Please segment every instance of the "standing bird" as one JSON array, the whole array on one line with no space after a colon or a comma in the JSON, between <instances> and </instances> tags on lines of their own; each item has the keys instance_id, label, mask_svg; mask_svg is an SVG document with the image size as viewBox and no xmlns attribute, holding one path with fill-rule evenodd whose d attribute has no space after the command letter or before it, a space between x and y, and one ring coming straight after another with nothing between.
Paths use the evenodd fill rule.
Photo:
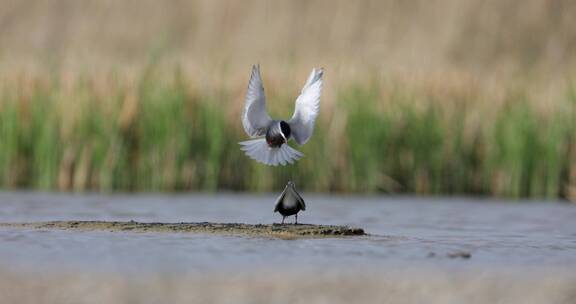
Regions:
<instances>
[{"instance_id":1,"label":"standing bird","mask_svg":"<svg viewBox=\"0 0 576 304\"><path fill-rule=\"evenodd\" d=\"M286 186L283 192L282 192L277 200L275 207L274 212L279 212L283 216L281 224L284 224L284 221L287 216L295 215L295 220L294 224L297 224L297 215L300 210L305 211L306 207L305 203L303 199L297 192L295 188L295 184L291 181L289 181Z\"/></svg>"},{"instance_id":2,"label":"standing bird","mask_svg":"<svg viewBox=\"0 0 576 304\"><path fill-rule=\"evenodd\" d=\"M259 162L273 166L291 164L302 157L302 153L288 146L287 141L292 138L300 145L304 145L312 135L316 118L318 116L320 99L323 82L322 83L323 69L313 69L296 101L295 112L289 121L271 119L266 110L265 95L259 65L253 65L245 101L245 106L242 117L243 128L250 137L260 137L256 139L240 142L241 148L247 156Z\"/></svg>"}]
</instances>

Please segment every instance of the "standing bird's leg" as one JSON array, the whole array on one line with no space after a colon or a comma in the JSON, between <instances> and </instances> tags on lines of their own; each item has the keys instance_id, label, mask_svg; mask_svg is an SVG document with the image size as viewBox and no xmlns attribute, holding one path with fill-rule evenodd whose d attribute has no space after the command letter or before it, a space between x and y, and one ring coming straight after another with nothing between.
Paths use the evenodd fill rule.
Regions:
<instances>
[{"instance_id":1,"label":"standing bird's leg","mask_svg":"<svg viewBox=\"0 0 576 304\"><path fill-rule=\"evenodd\" d=\"M281 223L282 224L284 224L285 216L283 216Z\"/></svg>"},{"instance_id":2,"label":"standing bird's leg","mask_svg":"<svg viewBox=\"0 0 576 304\"><path fill-rule=\"evenodd\" d=\"M297 224L297 214L295 214L295 220L294 224Z\"/></svg>"}]
</instances>

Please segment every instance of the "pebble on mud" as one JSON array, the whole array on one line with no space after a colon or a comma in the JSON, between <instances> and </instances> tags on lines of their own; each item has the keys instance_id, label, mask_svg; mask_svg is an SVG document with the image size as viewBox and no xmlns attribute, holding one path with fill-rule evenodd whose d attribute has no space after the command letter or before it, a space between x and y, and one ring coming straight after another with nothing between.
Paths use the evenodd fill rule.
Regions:
<instances>
[{"instance_id":1,"label":"pebble on mud","mask_svg":"<svg viewBox=\"0 0 576 304\"><path fill-rule=\"evenodd\" d=\"M471 257L471 253L466 251L455 251L457 252L452 252L447 254L448 257L454 259L458 258L465 259L470 259Z\"/></svg>"},{"instance_id":2,"label":"pebble on mud","mask_svg":"<svg viewBox=\"0 0 576 304\"><path fill-rule=\"evenodd\" d=\"M446 254L446 257L453 259L461 258L462 259L470 259L471 257L471 253L466 251L454 251L456 252L451 252ZM427 258L434 258L438 256L435 252L429 252L427 256Z\"/></svg>"}]
</instances>

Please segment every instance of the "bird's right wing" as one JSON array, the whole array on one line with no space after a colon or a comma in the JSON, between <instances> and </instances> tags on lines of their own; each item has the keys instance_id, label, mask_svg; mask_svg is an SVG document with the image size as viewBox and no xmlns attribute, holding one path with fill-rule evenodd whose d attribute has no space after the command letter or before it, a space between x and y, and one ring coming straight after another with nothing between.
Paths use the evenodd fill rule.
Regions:
<instances>
[{"instance_id":1,"label":"bird's right wing","mask_svg":"<svg viewBox=\"0 0 576 304\"><path fill-rule=\"evenodd\" d=\"M245 100L245 106L242 118L243 126L247 134L251 137L263 136L266 132L266 129L272 121L266 110L264 89L260 73L260 69L258 65L254 65L252 69L251 76L249 83Z\"/></svg>"},{"instance_id":2,"label":"bird's right wing","mask_svg":"<svg viewBox=\"0 0 576 304\"><path fill-rule=\"evenodd\" d=\"M299 145L305 144L311 136L314 128L314 124L319 112L320 99L323 83L322 79L323 73L323 69L313 69L300 94L296 101L295 111L292 118L288 121L294 138Z\"/></svg>"},{"instance_id":3,"label":"bird's right wing","mask_svg":"<svg viewBox=\"0 0 576 304\"><path fill-rule=\"evenodd\" d=\"M305 211L306 209L305 201L304 200L294 188L294 192L296 196L298 205L299 205L302 210Z\"/></svg>"}]
</instances>

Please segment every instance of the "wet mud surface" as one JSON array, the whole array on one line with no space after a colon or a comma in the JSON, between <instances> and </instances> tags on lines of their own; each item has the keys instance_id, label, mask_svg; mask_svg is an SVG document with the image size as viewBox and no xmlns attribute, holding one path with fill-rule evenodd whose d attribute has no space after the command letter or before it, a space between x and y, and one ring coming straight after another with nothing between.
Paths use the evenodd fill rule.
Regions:
<instances>
[{"instance_id":1,"label":"wet mud surface","mask_svg":"<svg viewBox=\"0 0 576 304\"><path fill-rule=\"evenodd\" d=\"M252 236L257 237L304 238L309 237L335 237L358 236L366 235L363 229L346 226L302 224L255 224L233 223L213 223L209 222L191 223L182 222L180 223L150 223L131 221L50 221L48 222L6 223L0 223L0 227L17 228L69 230L82 231L136 232L186 233L197 233Z\"/></svg>"}]
</instances>

